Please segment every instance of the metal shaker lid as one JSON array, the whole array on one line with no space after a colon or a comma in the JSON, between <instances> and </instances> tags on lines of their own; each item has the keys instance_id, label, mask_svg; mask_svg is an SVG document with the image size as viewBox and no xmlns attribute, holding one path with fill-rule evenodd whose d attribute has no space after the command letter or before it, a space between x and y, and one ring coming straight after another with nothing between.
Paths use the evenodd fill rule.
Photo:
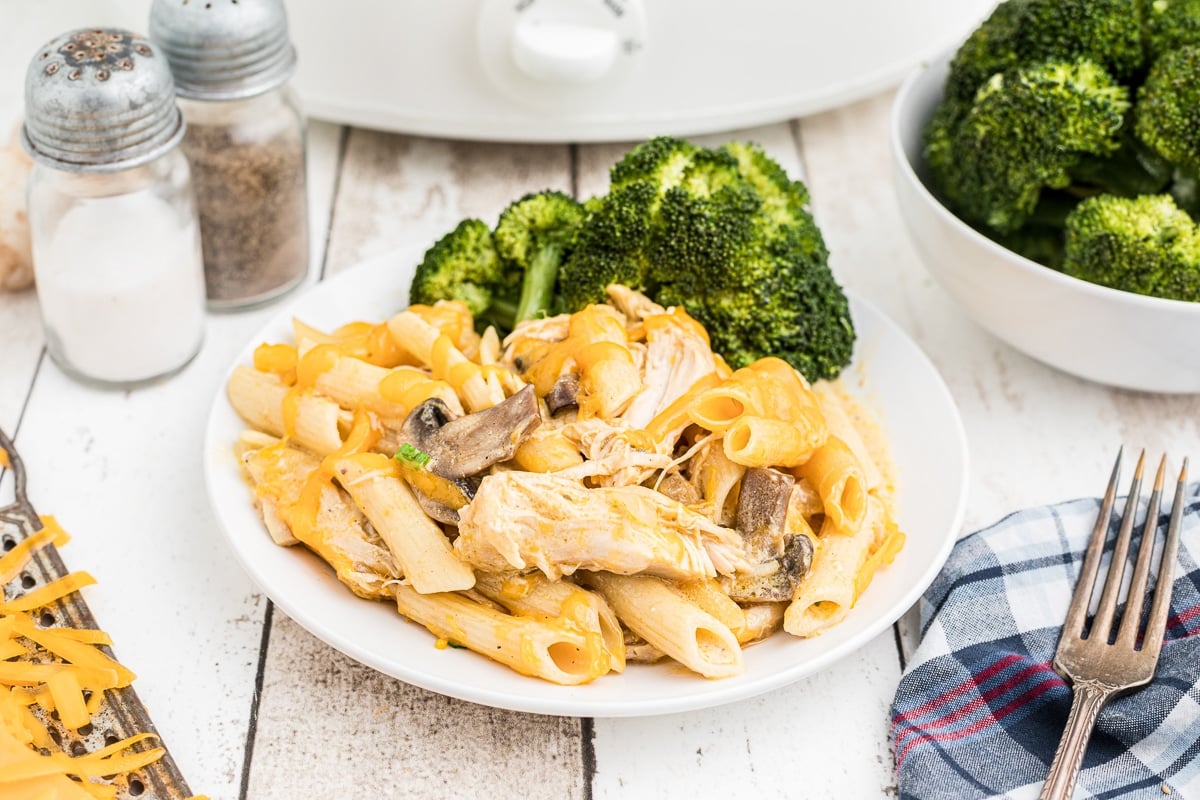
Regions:
<instances>
[{"instance_id":1,"label":"metal shaker lid","mask_svg":"<svg viewBox=\"0 0 1200 800\"><path fill-rule=\"evenodd\" d=\"M183 136L185 125L177 104L168 62L150 42L137 34L122 29L94 28L69 31L37 50L27 69L25 85L25 120L20 133L23 146L35 160L65 171L98 172L126 169L153 160L174 147Z\"/></svg>"},{"instance_id":2,"label":"metal shaker lid","mask_svg":"<svg viewBox=\"0 0 1200 800\"><path fill-rule=\"evenodd\" d=\"M169 60L179 96L199 100L233 100L260 94L283 85L291 76L296 66L296 54L289 37L287 17L282 0L154 0L151 7L149 27L151 39L159 45Z\"/></svg>"}]
</instances>

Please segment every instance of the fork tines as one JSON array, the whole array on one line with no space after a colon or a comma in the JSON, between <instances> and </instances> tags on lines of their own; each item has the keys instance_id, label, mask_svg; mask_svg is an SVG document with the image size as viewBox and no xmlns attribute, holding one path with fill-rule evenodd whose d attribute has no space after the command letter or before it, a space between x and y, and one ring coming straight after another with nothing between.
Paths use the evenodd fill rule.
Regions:
<instances>
[{"instance_id":1,"label":"fork tines","mask_svg":"<svg viewBox=\"0 0 1200 800\"><path fill-rule=\"evenodd\" d=\"M1110 639L1129 553L1134 523L1142 488L1145 453L1144 449L1138 460L1125 504L1107 575L1090 629L1085 632L1088 611L1106 542L1120 476L1122 453L1118 454L1088 547L1063 629L1063 641L1073 636L1093 642L1106 642ZM1177 482L1156 584L1145 631L1139 636L1142 614L1157 533L1166 462L1165 454L1159 462L1146 512L1144 525L1124 611L1113 643L1122 649L1134 650L1140 640L1143 652L1152 651L1151 658L1156 659L1165 629L1173 581L1172 573L1177 554L1188 463L1185 457Z\"/></svg>"}]
</instances>

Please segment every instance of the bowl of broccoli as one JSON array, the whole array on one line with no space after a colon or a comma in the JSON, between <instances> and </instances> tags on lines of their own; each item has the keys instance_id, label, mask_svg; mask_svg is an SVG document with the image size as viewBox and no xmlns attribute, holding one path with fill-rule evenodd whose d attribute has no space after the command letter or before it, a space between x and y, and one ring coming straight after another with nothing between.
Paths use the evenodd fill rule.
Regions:
<instances>
[{"instance_id":1,"label":"bowl of broccoli","mask_svg":"<svg viewBox=\"0 0 1200 800\"><path fill-rule=\"evenodd\" d=\"M1136 390L1169 393L1200 393L1200 349L1191 342L1200 336L1200 152L1200 0L1005 0L958 46L914 72L898 91L890 117L895 187L908 231L929 271L978 324L1017 349L1060 370L1096 382Z\"/></svg>"}]
</instances>

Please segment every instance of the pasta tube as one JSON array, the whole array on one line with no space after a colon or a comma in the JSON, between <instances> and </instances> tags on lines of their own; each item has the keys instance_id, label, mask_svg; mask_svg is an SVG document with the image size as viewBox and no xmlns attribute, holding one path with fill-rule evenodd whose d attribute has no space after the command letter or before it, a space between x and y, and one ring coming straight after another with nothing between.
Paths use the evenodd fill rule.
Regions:
<instances>
[{"instance_id":1,"label":"pasta tube","mask_svg":"<svg viewBox=\"0 0 1200 800\"><path fill-rule=\"evenodd\" d=\"M811 568L784 614L784 629L795 636L808 637L816 635L842 621L846 616L857 598L856 583L859 572L869 555L875 533L871 525L864 525L849 533L834 532L835 524L828 516L816 544Z\"/></svg>"},{"instance_id":2,"label":"pasta tube","mask_svg":"<svg viewBox=\"0 0 1200 800\"><path fill-rule=\"evenodd\" d=\"M427 517L408 487L399 476L392 460L375 453L367 453L338 458L332 466L338 480L362 511L396 558L406 580L421 594L472 588L476 577L470 567L455 556L449 542L437 524Z\"/></svg>"},{"instance_id":3,"label":"pasta tube","mask_svg":"<svg viewBox=\"0 0 1200 800\"><path fill-rule=\"evenodd\" d=\"M861 528L866 515L868 494L860 465L846 444L836 437L830 437L805 463L792 470L798 478L807 479L816 489L821 499L826 516L831 519L837 531L850 534Z\"/></svg>"},{"instance_id":4,"label":"pasta tube","mask_svg":"<svg viewBox=\"0 0 1200 800\"><path fill-rule=\"evenodd\" d=\"M475 589L487 598L503 606L511 613L524 616L542 616L551 618L568 617L585 629L599 632L611 657L610 669L619 673L625 668L625 651L624 634L617 616L601 595L567 581L552 581L537 573L527 574L479 573Z\"/></svg>"},{"instance_id":5,"label":"pasta tube","mask_svg":"<svg viewBox=\"0 0 1200 800\"><path fill-rule=\"evenodd\" d=\"M231 404L240 417L250 425L277 437L287 436L306 449L323 456L336 451L342 444L338 423L349 426L350 414L344 411L333 401L302 390L290 389L276 375L260 372L248 366L238 366L233 370L227 389Z\"/></svg>"},{"instance_id":6,"label":"pasta tube","mask_svg":"<svg viewBox=\"0 0 1200 800\"><path fill-rule=\"evenodd\" d=\"M397 583L394 587L397 608L401 614L424 626L434 635L463 646L505 665L522 674L538 677L558 684L575 685L589 682L610 670L610 655L599 632L584 629L568 617L549 619L508 615L454 593L422 594L410 586Z\"/></svg>"},{"instance_id":7,"label":"pasta tube","mask_svg":"<svg viewBox=\"0 0 1200 800\"><path fill-rule=\"evenodd\" d=\"M739 642L728 626L687 599L659 579L645 576L626 576L598 572L585 574L581 579L601 592L626 626L650 643L689 669L708 678L722 678L741 674L744 670L744 660Z\"/></svg>"}]
</instances>

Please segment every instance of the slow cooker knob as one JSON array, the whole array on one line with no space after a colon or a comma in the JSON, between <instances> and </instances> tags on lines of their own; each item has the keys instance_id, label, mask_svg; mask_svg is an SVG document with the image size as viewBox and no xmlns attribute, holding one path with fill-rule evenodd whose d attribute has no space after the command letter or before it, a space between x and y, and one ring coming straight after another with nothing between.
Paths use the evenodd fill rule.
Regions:
<instances>
[{"instance_id":1,"label":"slow cooker knob","mask_svg":"<svg viewBox=\"0 0 1200 800\"><path fill-rule=\"evenodd\" d=\"M514 62L523 73L536 80L554 83L574 84L591 82L607 75L613 67L619 51L620 37L614 29L572 22L525 18L518 21L511 40L512 56Z\"/></svg>"}]
</instances>

